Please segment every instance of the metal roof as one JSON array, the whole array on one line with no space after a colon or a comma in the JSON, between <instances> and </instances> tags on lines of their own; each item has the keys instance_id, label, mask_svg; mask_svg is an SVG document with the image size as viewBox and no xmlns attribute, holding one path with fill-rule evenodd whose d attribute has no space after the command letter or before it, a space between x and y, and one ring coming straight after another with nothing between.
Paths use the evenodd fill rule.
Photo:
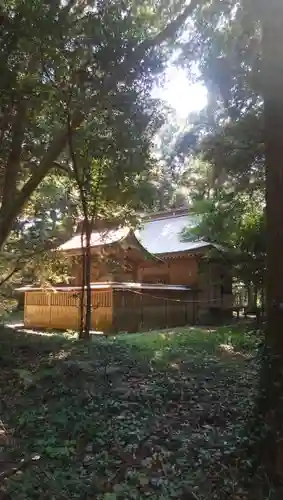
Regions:
<instances>
[{"instance_id":1,"label":"metal roof","mask_svg":"<svg viewBox=\"0 0 283 500\"><path fill-rule=\"evenodd\" d=\"M109 245L113 243L117 242L121 240L127 236L130 230L126 227L122 227L120 228L103 230L99 230L92 232L91 237L91 247L99 246L104 245ZM81 248L81 234L77 234L69 240L63 244L59 246L59 250L72 250Z\"/></svg>"},{"instance_id":2,"label":"metal roof","mask_svg":"<svg viewBox=\"0 0 283 500\"><path fill-rule=\"evenodd\" d=\"M210 243L203 241L183 241L182 232L184 229L196 226L200 217L196 215L175 214L170 216L144 221L140 229L134 230L134 235L140 243L149 253L157 255L181 252L186 251L191 251L210 246ZM91 247L105 245L109 245L113 243L121 241L127 237L129 233L133 234L129 228L123 227L117 229L99 230L94 231L91 236ZM81 248L81 235L79 233L58 248L61 250L72 250Z\"/></svg>"},{"instance_id":3,"label":"metal roof","mask_svg":"<svg viewBox=\"0 0 283 500\"><path fill-rule=\"evenodd\" d=\"M196 215L177 215L169 217L145 222L140 230L134 231L141 243L150 253L157 254L163 254L186 251L194 250L205 247L210 246L209 242L199 241L183 241L182 235L182 231L187 228L192 228L196 226L200 217Z\"/></svg>"}]
</instances>

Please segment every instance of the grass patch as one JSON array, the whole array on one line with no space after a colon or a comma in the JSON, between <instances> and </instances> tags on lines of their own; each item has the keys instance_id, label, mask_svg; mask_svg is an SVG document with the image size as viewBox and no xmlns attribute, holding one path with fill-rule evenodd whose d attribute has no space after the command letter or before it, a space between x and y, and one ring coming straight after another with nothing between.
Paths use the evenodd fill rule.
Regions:
<instances>
[{"instance_id":1,"label":"grass patch","mask_svg":"<svg viewBox=\"0 0 283 500\"><path fill-rule=\"evenodd\" d=\"M130 335L119 335L115 338L96 338L87 345L76 341L69 335L47 335L18 333L9 328L0 331L1 353L1 399L2 433L0 439L6 459L0 466L6 470L27 458L20 470L4 481L5 488L14 500L37 499L115 500L140 499L203 499L221 498L222 491L215 490L215 482L221 457L237 448L246 417L252 401L251 395L256 379L256 366L250 357L255 352L257 337L238 328L223 327L211 330L187 328ZM230 344L235 351L224 357L219 349L220 344Z\"/></svg>"},{"instance_id":2,"label":"grass patch","mask_svg":"<svg viewBox=\"0 0 283 500\"><path fill-rule=\"evenodd\" d=\"M150 358L159 351L165 361L180 354L188 355L188 353L197 354L203 353L210 354L215 354L221 345L230 345L236 352L251 353L255 348L260 337L254 332L245 331L243 327L233 326L225 326L221 327L208 329L206 328L183 328L160 331L154 331L142 334L123 335L117 336L117 341L124 343L147 354Z\"/></svg>"}]
</instances>

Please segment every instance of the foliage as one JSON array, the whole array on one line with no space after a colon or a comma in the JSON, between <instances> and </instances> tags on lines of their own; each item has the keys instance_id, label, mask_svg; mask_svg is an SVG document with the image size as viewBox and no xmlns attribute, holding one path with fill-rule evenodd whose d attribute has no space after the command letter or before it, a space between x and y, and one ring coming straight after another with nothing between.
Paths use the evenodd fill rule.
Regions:
<instances>
[{"instance_id":1,"label":"foliage","mask_svg":"<svg viewBox=\"0 0 283 500\"><path fill-rule=\"evenodd\" d=\"M239 329L223 327L218 330L186 329L117 336L106 340L97 338L87 345L74 343L73 337L34 335L3 331L1 383L2 420L5 426L8 445L5 452L13 462L35 455L39 457L5 482L5 486L15 500L27 498L95 498L103 500L111 498L133 499L190 498L221 498L228 486L232 487L233 471L231 481L216 491L216 480L225 470L224 462L219 471L219 462L238 445L244 422L252 400L251 395L256 367L250 362L257 342L256 336ZM235 352L219 350L222 344L234 345ZM13 439L9 439L9 432L13 427ZM11 356L11 346L16 354Z\"/></svg>"},{"instance_id":2,"label":"foliage","mask_svg":"<svg viewBox=\"0 0 283 500\"><path fill-rule=\"evenodd\" d=\"M156 135L153 145L153 153L155 160L150 173L150 179L154 192L154 201L153 208L159 210L164 210L172 205L176 191L176 183L178 186L178 181L175 168L171 164L171 157L173 153L176 136L178 137L180 133L181 127L173 110L168 113L166 121Z\"/></svg>"},{"instance_id":3,"label":"foliage","mask_svg":"<svg viewBox=\"0 0 283 500\"><path fill-rule=\"evenodd\" d=\"M214 0L202 2L191 20L191 29L186 38L180 45L180 61L188 70L189 74L193 73L196 65L198 69L198 80L204 83L208 91L208 105L200 114L193 119L193 128L180 134L175 151L178 156L187 156L193 154L201 154L202 159L210 163L213 172L214 188L219 189L224 185L239 191L263 189L265 177L264 164L262 87L260 76L261 63L260 32L257 11L254 7L252 0L243 0L239 2Z\"/></svg>"},{"instance_id":4,"label":"foliage","mask_svg":"<svg viewBox=\"0 0 283 500\"><path fill-rule=\"evenodd\" d=\"M224 3L220 0L203 1L196 11L191 23L191 29L187 37L181 45L182 49L180 59L189 69L193 69L192 65L197 64L200 72L200 78L204 80L209 92L209 108L211 120L206 121L207 128L223 123L223 119L231 118L235 122L251 110L261 106L262 84L260 77L261 54L260 39L261 35L258 18L258 12L252 0L242 0L236 3L230 0Z\"/></svg>"},{"instance_id":5,"label":"foliage","mask_svg":"<svg viewBox=\"0 0 283 500\"><path fill-rule=\"evenodd\" d=\"M7 0L1 7L1 35L0 54L3 70L1 77L1 122L0 126L1 148L0 177L1 196L0 225L0 246L5 242L19 214L40 183L54 169L66 170L67 124L69 120L72 131L82 133L91 126L98 157L113 157L113 162L118 161L120 152L124 149L128 163L142 161L146 150L145 128L150 135L152 125L156 123L155 109L158 104L148 97L155 77L162 71L164 60L170 50L170 43L194 6L188 6L182 10L183 2L178 3L178 9L173 9L166 1L155 4L128 1L119 4L115 1L105 2L80 1L54 2L48 4L44 1L17 1ZM141 139L140 148L136 153L135 160L131 155L131 137L139 132ZM121 145L116 152L117 144Z\"/></svg>"},{"instance_id":6,"label":"foliage","mask_svg":"<svg viewBox=\"0 0 283 500\"><path fill-rule=\"evenodd\" d=\"M252 196L244 193L238 193L222 191L209 200L196 202L193 209L201 216L196 227L187 229L184 234L184 238L199 238L208 241L217 245L221 245L225 251L223 258L228 261L232 267L234 276L238 281L248 286L252 285L259 290L263 287L266 268L266 241L265 218L265 202L260 191L254 192ZM212 259L214 252L211 253Z\"/></svg>"},{"instance_id":7,"label":"foliage","mask_svg":"<svg viewBox=\"0 0 283 500\"><path fill-rule=\"evenodd\" d=\"M188 149L188 136L193 134L192 126L190 122L192 119L191 115L183 123L179 121L175 113L172 110L168 115L165 123L156 135L153 151L156 161L151 170L150 179L155 189L155 203L154 208L161 210L169 208L176 208L188 206L196 199L209 198L214 186L213 169L209 160L200 155L196 156L195 149L197 138L194 141L194 145ZM186 146L184 143L186 138Z\"/></svg>"},{"instance_id":8,"label":"foliage","mask_svg":"<svg viewBox=\"0 0 283 500\"><path fill-rule=\"evenodd\" d=\"M53 283L65 281L69 278L65 263L53 250L72 233L77 216L82 214L68 147L69 132L73 135L79 159L79 169L83 176L84 164L91 164L91 175L85 181L84 189L89 199L96 203L97 173L100 172L99 191L99 209L108 215L118 211L125 213L149 203L152 192L148 179L148 170L152 165L149 149L152 137L162 121L159 102L151 98L150 89L160 73L171 50L171 42L191 10L180 2L175 8L167 2L128 2L121 4L114 2L71 1L48 4L43 1L23 1L6 1L1 7L1 34L0 53L3 69L1 77L0 158L0 194L1 198L0 223L1 266L5 283L2 287L2 306L11 297L12 287L26 282Z\"/></svg>"},{"instance_id":9,"label":"foliage","mask_svg":"<svg viewBox=\"0 0 283 500\"><path fill-rule=\"evenodd\" d=\"M218 128L212 134L207 136L201 141L200 148L204 159L210 163L214 171L214 175L216 182L216 186L219 190L223 186L232 187L238 191L245 191L252 192L253 190L264 189L265 175L262 114L252 111L237 121L230 122Z\"/></svg>"},{"instance_id":10,"label":"foliage","mask_svg":"<svg viewBox=\"0 0 283 500\"><path fill-rule=\"evenodd\" d=\"M198 115L191 117L192 124L174 133L174 140L171 149L171 163L178 171L175 193L182 192L184 201L191 206L193 211L202 214L201 223L193 233L188 228L187 237L198 237L225 246L228 251L226 256L232 264L235 278L247 285L251 284L262 289L264 277L266 248L264 202L265 165L264 150L262 92L260 73L261 64L260 33L257 12L252 9L252 2L248 1L237 2L213 0L200 2L191 19L190 30L180 42L179 63L186 67L190 75L195 74L195 78L205 84L208 91L208 106Z\"/></svg>"},{"instance_id":11,"label":"foliage","mask_svg":"<svg viewBox=\"0 0 283 500\"><path fill-rule=\"evenodd\" d=\"M191 32L183 47L182 59L190 68L197 60L201 75L210 90L210 101L204 125L199 121L200 149L205 158L212 163L218 182L214 199L225 198L231 193L237 200L239 195L247 199L260 189L262 199L266 190L266 209L264 214L258 209L251 215L249 203L245 209L244 224L240 224L239 242L250 255L258 255L267 262L266 285L267 322L265 355L263 359L259 400L256 411L256 435L257 447L249 450L249 456L256 455L256 467L262 467L274 489L266 494L266 498L280 498L282 494L282 447L282 395L283 391L282 362L283 357L281 328L282 320L282 288L283 268L282 263L283 233L281 229L283 216L282 191L282 137L283 115L282 87L283 83L282 35L283 5L280 1L243 0L238 2L214 0L203 2L196 11ZM225 219L217 210L215 216L216 222L223 221L222 234L226 232L225 221L230 231L229 241L233 238L236 215L229 210L234 206L234 199L230 199ZM263 281L262 271L258 268L253 279L258 277ZM247 270L250 275L252 262L247 262ZM249 498L257 497L250 493ZM264 224L266 216L266 230Z\"/></svg>"},{"instance_id":12,"label":"foliage","mask_svg":"<svg viewBox=\"0 0 283 500\"><path fill-rule=\"evenodd\" d=\"M59 176L54 173L46 177L39 188L32 196L21 215L17 218L9 237L0 254L1 283L0 302L1 314L15 306L18 297L14 289L22 285L33 284L38 284L42 285L68 282L70 273L65 258L54 250L73 233L73 229L79 214L77 202L77 196L72 181L66 177Z\"/></svg>"}]
</instances>

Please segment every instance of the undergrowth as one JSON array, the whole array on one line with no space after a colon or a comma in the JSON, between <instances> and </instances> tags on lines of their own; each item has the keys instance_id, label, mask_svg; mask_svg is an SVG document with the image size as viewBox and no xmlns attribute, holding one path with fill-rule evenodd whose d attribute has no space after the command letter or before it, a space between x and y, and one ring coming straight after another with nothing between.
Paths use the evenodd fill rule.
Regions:
<instances>
[{"instance_id":1,"label":"undergrowth","mask_svg":"<svg viewBox=\"0 0 283 500\"><path fill-rule=\"evenodd\" d=\"M108 338L95 337L89 344L76 342L74 336L30 334L7 328L0 331L1 351L1 414L2 418L0 475L5 490L13 500L64 499L88 500L143 499L161 500L172 499L202 500L225 497L229 492L231 498L245 498L236 485L236 470L228 470L224 457L234 453L241 441L245 422L252 405L258 365L254 358L259 339L258 334L245 332L240 328L222 327L210 330L190 328L130 335L124 334Z\"/></svg>"}]
</instances>

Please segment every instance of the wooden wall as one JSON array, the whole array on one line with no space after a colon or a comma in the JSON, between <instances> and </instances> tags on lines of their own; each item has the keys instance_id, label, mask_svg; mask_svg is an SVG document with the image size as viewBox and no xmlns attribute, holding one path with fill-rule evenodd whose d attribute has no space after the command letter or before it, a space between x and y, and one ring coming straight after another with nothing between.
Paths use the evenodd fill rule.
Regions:
<instances>
[{"instance_id":1,"label":"wooden wall","mask_svg":"<svg viewBox=\"0 0 283 500\"><path fill-rule=\"evenodd\" d=\"M175 258L167 257L158 260L153 258L146 259L141 253L132 249L130 252L120 250L103 257L96 254L92 255L91 276L91 282L129 282L156 283L191 286L197 285L198 281L198 257L181 254ZM69 257L70 261L70 273L73 277L72 284L77 285L81 285L82 279L82 265L80 256Z\"/></svg>"},{"instance_id":2,"label":"wooden wall","mask_svg":"<svg viewBox=\"0 0 283 500\"><path fill-rule=\"evenodd\" d=\"M200 291L195 299L198 301L199 317L205 319L210 313L211 308L221 308L231 309L233 301L232 290L232 281L229 275L229 269L220 263L206 261L201 252L190 255L181 252L163 256L159 258L151 258L136 248L122 247L118 245L109 249L104 247L97 249L92 249L93 253L91 271L91 282L132 282L175 285L182 285L196 288ZM71 273L74 277L72 283L81 286L81 257L71 257ZM148 314L152 314L152 308Z\"/></svg>"},{"instance_id":3,"label":"wooden wall","mask_svg":"<svg viewBox=\"0 0 283 500\"><path fill-rule=\"evenodd\" d=\"M107 333L124 331L133 332L192 324L196 323L196 311L193 292L185 290L151 290L140 292L124 289L92 290L92 329ZM57 291L59 292L32 291L25 294L25 307L24 322L26 327L35 328L43 328L65 330L78 330L80 325L80 306L79 293Z\"/></svg>"},{"instance_id":4,"label":"wooden wall","mask_svg":"<svg viewBox=\"0 0 283 500\"><path fill-rule=\"evenodd\" d=\"M140 264L138 271L138 281L146 283L160 283L178 285L193 286L197 284L198 278L198 263L196 257L192 256L181 256L183 257L171 258L164 258L164 260L159 262L155 261L151 261Z\"/></svg>"},{"instance_id":5,"label":"wooden wall","mask_svg":"<svg viewBox=\"0 0 283 500\"><path fill-rule=\"evenodd\" d=\"M114 252L103 255L96 252L92 254L91 271L91 283L100 282L107 282L111 281L118 282L129 281L133 282L137 281L138 262L140 261L141 257L139 253L132 249L128 252L123 251L123 249L118 249ZM70 273L73 278L71 284L80 286L82 282L82 256L73 256L69 257L70 265Z\"/></svg>"},{"instance_id":6,"label":"wooden wall","mask_svg":"<svg viewBox=\"0 0 283 500\"><path fill-rule=\"evenodd\" d=\"M196 287L199 291L195 298L198 303L198 314L200 322L206 322L213 308L231 309L233 304L232 285L231 275L229 273L229 268L222 263L209 262L202 258L201 254L189 255L181 254L175 258L169 257L163 257L163 260L148 259L139 263L135 263L128 268L133 272L127 272L127 267L123 265L112 274L101 273L100 277L95 275L94 268L95 264L93 262L92 281L119 281L121 282L134 281L146 283L158 283L174 285L182 285ZM78 279L77 284L81 284Z\"/></svg>"},{"instance_id":7,"label":"wooden wall","mask_svg":"<svg viewBox=\"0 0 283 500\"><path fill-rule=\"evenodd\" d=\"M191 291L167 290L148 290L144 289L142 292L138 292L121 290L115 290L113 294L113 330L117 332L122 331L130 332L145 331L156 329L187 325L191 325L196 323L196 313L194 295Z\"/></svg>"},{"instance_id":8,"label":"wooden wall","mask_svg":"<svg viewBox=\"0 0 283 500\"><path fill-rule=\"evenodd\" d=\"M26 327L41 328L46 328L64 330L78 330L80 326L80 294L76 292L65 292L61 291L55 292L37 291L25 292L24 323ZM92 291L92 329L107 332L112 330L112 290L106 290Z\"/></svg>"},{"instance_id":9,"label":"wooden wall","mask_svg":"<svg viewBox=\"0 0 283 500\"><path fill-rule=\"evenodd\" d=\"M171 260L169 264L170 268L170 284L175 284L193 286L197 284L198 278L198 263L196 257L189 257L185 258L180 258Z\"/></svg>"},{"instance_id":10,"label":"wooden wall","mask_svg":"<svg viewBox=\"0 0 283 500\"><path fill-rule=\"evenodd\" d=\"M161 261L160 262L156 261L145 261L139 265L138 270L137 276L138 278L138 282L145 283L155 283L170 284L170 269L168 263Z\"/></svg>"},{"instance_id":11,"label":"wooden wall","mask_svg":"<svg viewBox=\"0 0 283 500\"><path fill-rule=\"evenodd\" d=\"M118 331L135 331L146 330L200 323L205 323L213 308L231 309L233 300L232 291L232 283L229 271L223 264L208 262L199 255L192 256L183 254L173 257L165 257L161 260L151 259L138 260L141 255L139 251L120 251L112 257L116 264L109 267L109 256L98 264L98 256L94 254L91 271L91 282L103 281L126 282L160 283L171 285L183 285L191 287L195 290L153 290L137 293L124 289L92 290L92 329L107 332ZM79 293L63 291L54 292L38 291L30 291L25 294L25 326L30 327L78 330L80 323L80 306ZM71 266L74 277L73 284L81 285L81 272L80 257L71 257Z\"/></svg>"},{"instance_id":12,"label":"wooden wall","mask_svg":"<svg viewBox=\"0 0 283 500\"><path fill-rule=\"evenodd\" d=\"M105 262L98 262L93 255L91 266L91 276L90 278L92 283L97 282L113 281L113 273L111 273L109 268ZM72 274L73 278L72 283L74 285L80 286L82 282L82 257L72 257Z\"/></svg>"}]
</instances>

